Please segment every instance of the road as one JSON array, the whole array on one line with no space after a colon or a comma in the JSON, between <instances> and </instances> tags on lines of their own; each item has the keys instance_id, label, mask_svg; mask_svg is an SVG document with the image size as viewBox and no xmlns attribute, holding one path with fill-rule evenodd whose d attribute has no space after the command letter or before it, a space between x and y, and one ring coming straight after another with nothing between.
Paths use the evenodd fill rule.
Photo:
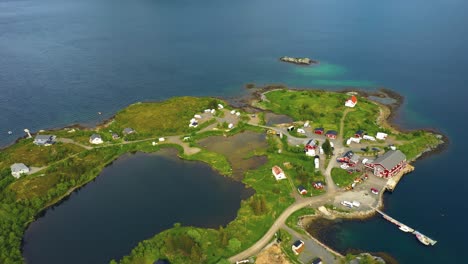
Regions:
<instances>
[{"instance_id":1,"label":"road","mask_svg":"<svg viewBox=\"0 0 468 264\"><path fill-rule=\"evenodd\" d=\"M249 248L242 252L230 258L229 261L234 263L236 261L245 259L256 254L268 244L276 232L282 227L289 216L296 211L307 206L316 207L327 203L331 203L335 197L335 193L330 191L322 195L303 199L297 201L286 209L277 219L269 230L265 234L262 238Z\"/></svg>"},{"instance_id":2,"label":"road","mask_svg":"<svg viewBox=\"0 0 468 264\"><path fill-rule=\"evenodd\" d=\"M233 263L239 260L245 259L256 254L268 244L273 236L281 227L285 226L285 222L290 215L296 211L307 206L320 206L327 203L332 203L338 191L337 190L331 176L331 170L336 165L336 161L333 156L327 167L324 174L327 184L327 191L324 195L300 199L287 208L277 219L272 226L262 238L249 248L242 252L230 258L229 261ZM341 153L345 150L342 144L343 140L344 121L347 115L352 109L346 109L340 121L340 130L338 138L334 142L335 153ZM289 139L292 139L300 144L307 139L292 137L285 128L272 127L266 126L259 126L267 129L271 129L284 134L287 135Z\"/></svg>"}]
</instances>

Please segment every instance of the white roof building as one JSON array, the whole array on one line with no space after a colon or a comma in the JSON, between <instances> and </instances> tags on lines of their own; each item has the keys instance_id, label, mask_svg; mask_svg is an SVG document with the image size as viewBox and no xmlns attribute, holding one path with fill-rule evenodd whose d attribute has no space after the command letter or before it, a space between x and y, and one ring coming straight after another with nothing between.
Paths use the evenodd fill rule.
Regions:
<instances>
[{"instance_id":1,"label":"white roof building","mask_svg":"<svg viewBox=\"0 0 468 264\"><path fill-rule=\"evenodd\" d=\"M103 142L103 141L100 135L98 134L94 134L90 136L89 142L92 144L102 144Z\"/></svg>"},{"instance_id":2,"label":"white roof building","mask_svg":"<svg viewBox=\"0 0 468 264\"><path fill-rule=\"evenodd\" d=\"M385 140L387 138L388 134L381 132L377 132L376 137L378 140Z\"/></svg>"},{"instance_id":3,"label":"white roof building","mask_svg":"<svg viewBox=\"0 0 468 264\"><path fill-rule=\"evenodd\" d=\"M30 170L25 164L21 163L16 163L12 165L11 166L11 173L13 177L17 178L17 179L21 177L22 174L26 174L30 172Z\"/></svg>"}]
</instances>

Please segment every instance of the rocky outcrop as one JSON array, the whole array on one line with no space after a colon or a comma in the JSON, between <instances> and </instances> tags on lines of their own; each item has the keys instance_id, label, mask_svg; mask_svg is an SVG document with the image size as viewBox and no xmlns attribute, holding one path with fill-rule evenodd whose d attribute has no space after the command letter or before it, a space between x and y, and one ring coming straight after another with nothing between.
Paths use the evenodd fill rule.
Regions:
<instances>
[{"instance_id":1,"label":"rocky outcrop","mask_svg":"<svg viewBox=\"0 0 468 264\"><path fill-rule=\"evenodd\" d=\"M309 65L313 63L318 63L318 61L313 60L309 58L294 58L285 56L280 58L281 61L291 63L305 65Z\"/></svg>"}]
</instances>

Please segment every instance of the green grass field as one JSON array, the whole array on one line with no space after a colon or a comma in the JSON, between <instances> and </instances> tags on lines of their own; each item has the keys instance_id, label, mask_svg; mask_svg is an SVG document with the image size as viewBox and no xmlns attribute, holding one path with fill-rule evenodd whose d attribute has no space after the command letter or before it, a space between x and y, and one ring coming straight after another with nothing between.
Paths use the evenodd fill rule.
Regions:
<instances>
[{"instance_id":1,"label":"green grass field","mask_svg":"<svg viewBox=\"0 0 468 264\"><path fill-rule=\"evenodd\" d=\"M359 176L359 173L354 172L350 174L346 170L339 168L333 168L331 172L331 175L334 183L338 186L342 188L351 185L354 181L355 178Z\"/></svg>"},{"instance_id":2,"label":"green grass field","mask_svg":"<svg viewBox=\"0 0 468 264\"><path fill-rule=\"evenodd\" d=\"M285 114L291 117L296 121L310 121L312 127L323 127L327 130L338 130L339 123L345 109L344 102L348 96L344 94L340 93L317 91L300 91L278 90L276 91L272 91L266 94L266 98L271 102L261 102L260 105L265 108L279 114Z\"/></svg>"},{"instance_id":3,"label":"green grass field","mask_svg":"<svg viewBox=\"0 0 468 264\"><path fill-rule=\"evenodd\" d=\"M193 118L195 114L201 114L203 110L214 106L216 109L219 100L211 98L181 97L176 97L163 102L153 103L137 103L129 106L116 114L114 120L108 128L121 134L122 130L128 127L133 128L136 132L134 138L138 139L140 138L174 135L180 135L199 130L199 128L189 128L189 121Z\"/></svg>"}]
</instances>

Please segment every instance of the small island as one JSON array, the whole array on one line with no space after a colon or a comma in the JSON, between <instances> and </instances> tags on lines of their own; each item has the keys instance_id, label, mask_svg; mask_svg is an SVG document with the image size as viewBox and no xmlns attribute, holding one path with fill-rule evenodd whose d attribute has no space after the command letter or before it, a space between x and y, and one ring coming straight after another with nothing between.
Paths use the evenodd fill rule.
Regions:
<instances>
[{"instance_id":1,"label":"small island","mask_svg":"<svg viewBox=\"0 0 468 264\"><path fill-rule=\"evenodd\" d=\"M266 162L258 168L246 171L239 180L255 190L255 194L242 202L236 218L230 223L217 229L208 229L178 224L140 243L121 260L108 260L112 263L153 263L157 260L168 260L172 263L245 263L269 263L269 254L282 257L288 263L310 262L321 258L326 263L348 263L354 259L365 259L366 263L382 263L383 259L366 254L344 256L325 245L304 231L304 216L311 218L365 218L381 212L383 192L395 190L400 178L415 168L410 164L422 155L440 147L444 143L443 136L428 130L400 131L386 122L395 106L390 107L369 99L380 95L357 91L337 92L264 88L254 94L244 108L231 106L226 101L215 98L179 97L160 102L135 103L120 111L111 119L93 129L74 127L39 132L20 139L14 144L2 150L0 158L0 263L22 263L21 242L25 229L44 210L62 200L75 190L96 178L104 167L125 153L136 152L155 152L163 148L177 148L180 158L205 162L226 177L233 177L233 164L225 154L206 149L199 143L223 135L227 140L245 132L260 134L266 136L268 147L256 150L244 158L256 156L266 157ZM271 123L271 117L275 115L284 115L293 119L291 123ZM419 232L414 235L422 242L431 242ZM411 232L411 227L400 226L400 231Z\"/></svg>"},{"instance_id":2,"label":"small island","mask_svg":"<svg viewBox=\"0 0 468 264\"><path fill-rule=\"evenodd\" d=\"M280 58L280 61L297 64L302 65L307 65L316 64L319 62L314 60L313 60L309 58L297 58L284 56Z\"/></svg>"}]
</instances>

